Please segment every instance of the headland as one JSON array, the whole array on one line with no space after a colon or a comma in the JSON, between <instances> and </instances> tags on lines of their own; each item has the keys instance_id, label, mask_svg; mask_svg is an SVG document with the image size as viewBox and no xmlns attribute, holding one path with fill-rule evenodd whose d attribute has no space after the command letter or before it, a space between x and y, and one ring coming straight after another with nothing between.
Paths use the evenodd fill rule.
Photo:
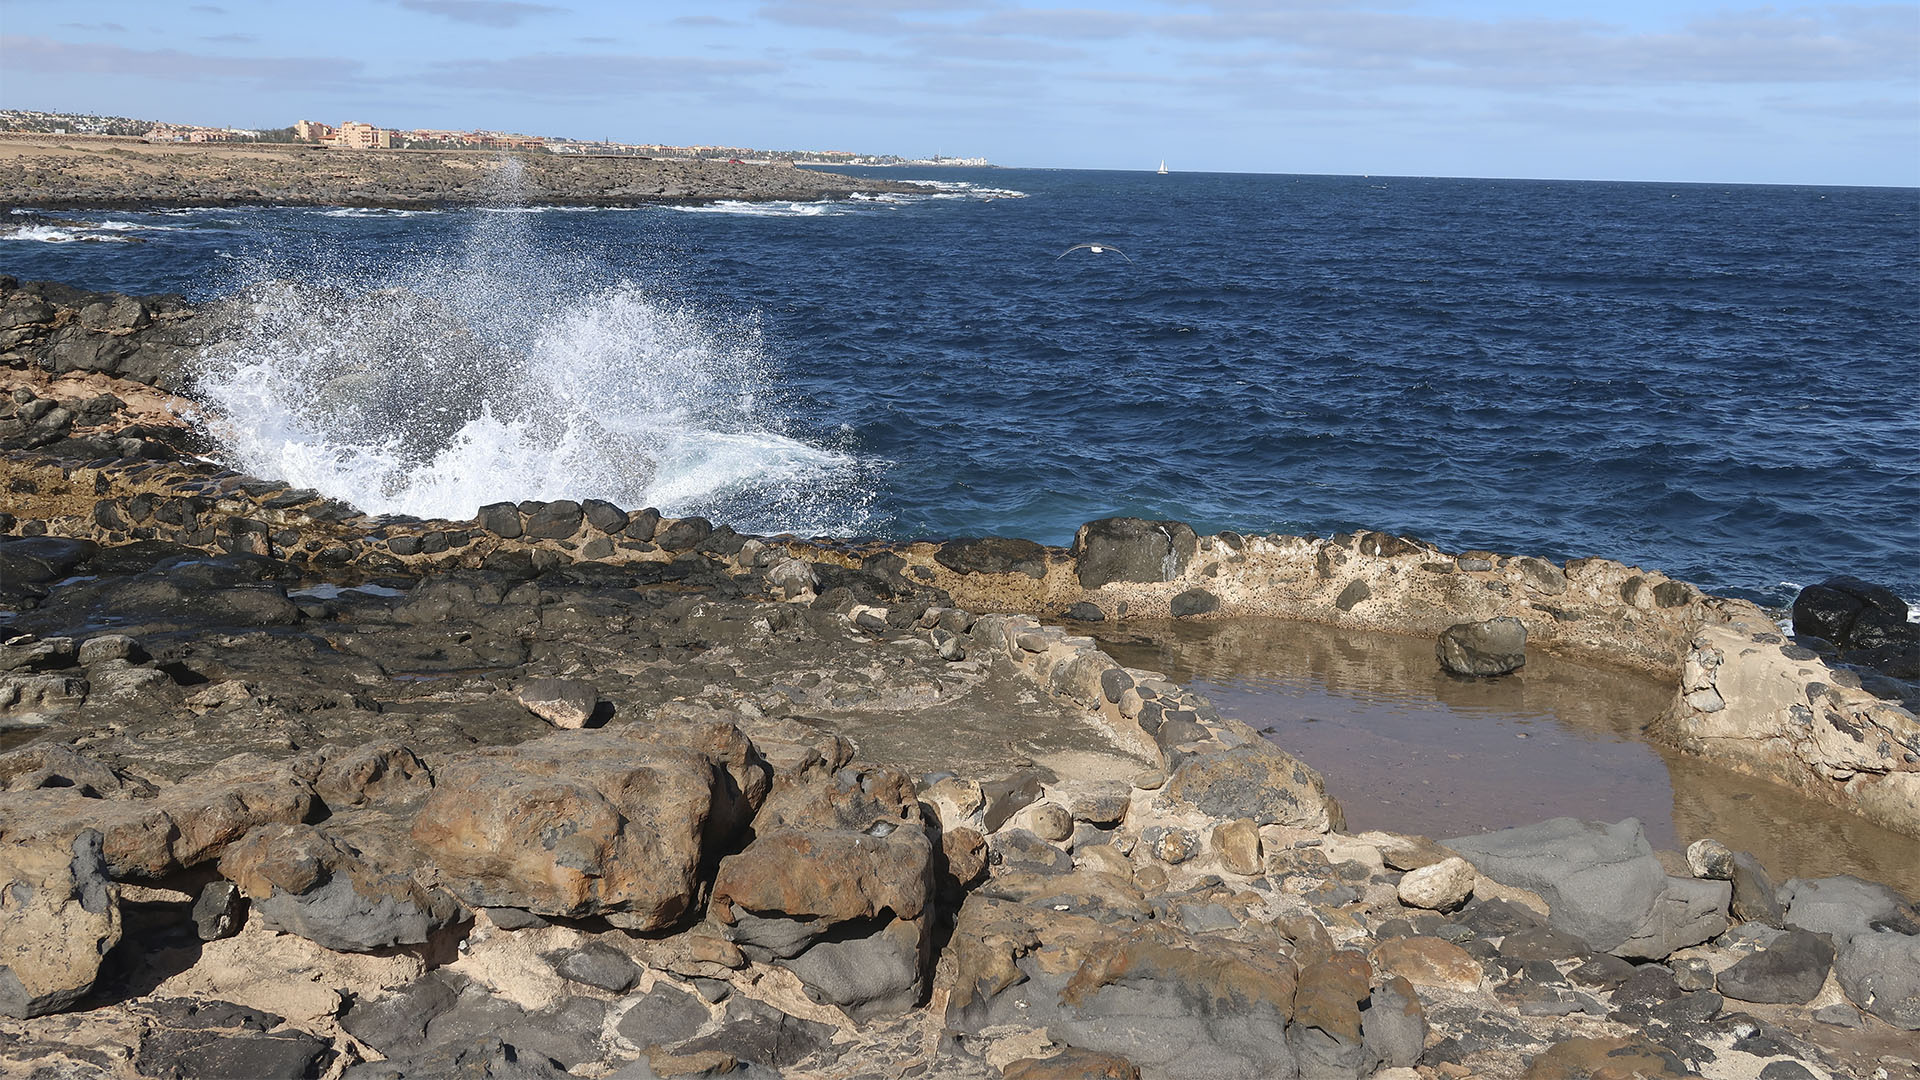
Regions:
<instances>
[{"instance_id":1,"label":"headland","mask_svg":"<svg viewBox=\"0 0 1920 1080\"><path fill-rule=\"evenodd\" d=\"M453 150L336 151L305 144L155 144L133 137L0 133L0 208L158 208L239 205L322 206L417 209L493 204L504 195L495 175L503 154ZM720 201L821 201L865 193L924 193L924 187L892 181L849 177L809 169L703 160L656 160L638 157L517 153L505 156L519 165L512 197L536 204L615 207L654 204L693 204Z\"/></svg>"}]
</instances>

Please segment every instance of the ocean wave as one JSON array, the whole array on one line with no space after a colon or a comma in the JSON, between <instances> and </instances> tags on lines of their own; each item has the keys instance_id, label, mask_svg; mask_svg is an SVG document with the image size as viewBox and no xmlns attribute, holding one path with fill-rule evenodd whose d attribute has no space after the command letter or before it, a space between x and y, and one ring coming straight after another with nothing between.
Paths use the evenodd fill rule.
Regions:
<instances>
[{"instance_id":1,"label":"ocean wave","mask_svg":"<svg viewBox=\"0 0 1920 1080\"><path fill-rule=\"evenodd\" d=\"M843 202L822 201L812 202L755 202L740 200L722 200L711 204L699 205L671 205L666 208L679 212L723 214L768 217L797 217L840 216L855 210Z\"/></svg>"},{"instance_id":2,"label":"ocean wave","mask_svg":"<svg viewBox=\"0 0 1920 1080\"><path fill-rule=\"evenodd\" d=\"M316 212L323 216L341 218L404 218L439 213L437 210L363 207L337 207L320 209Z\"/></svg>"},{"instance_id":3,"label":"ocean wave","mask_svg":"<svg viewBox=\"0 0 1920 1080\"><path fill-rule=\"evenodd\" d=\"M120 243L139 242L139 238L119 235L102 235L85 227L66 228L50 225L28 225L0 235L0 239L58 244L85 242L115 242Z\"/></svg>"}]
</instances>

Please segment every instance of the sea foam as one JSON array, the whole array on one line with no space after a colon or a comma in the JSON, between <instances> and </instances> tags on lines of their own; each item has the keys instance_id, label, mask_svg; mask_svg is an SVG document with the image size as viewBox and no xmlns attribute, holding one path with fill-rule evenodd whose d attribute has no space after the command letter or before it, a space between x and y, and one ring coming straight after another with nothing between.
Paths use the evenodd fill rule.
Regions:
<instances>
[{"instance_id":1,"label":"sea foam","mask_svg":"<svg viewBox=\"0 0 1920 1080\"><path fill-rule=\"evenodd\" d=\"M627 508L655 506L670 516L705 515L760 533L841 534L867 531L874 462L790 433L768 349L752 319L723 320L689 303L667 301L536 240L519 214L477 214L464 246L400 259L369 271L302 259L293 273L271 255L250 261L251 282L233 304L235 334L204 351L195 382L204 426L230 467L321 491L366 511L464 520L492 501L601 498Z\"/></svg>"}]
</instances>

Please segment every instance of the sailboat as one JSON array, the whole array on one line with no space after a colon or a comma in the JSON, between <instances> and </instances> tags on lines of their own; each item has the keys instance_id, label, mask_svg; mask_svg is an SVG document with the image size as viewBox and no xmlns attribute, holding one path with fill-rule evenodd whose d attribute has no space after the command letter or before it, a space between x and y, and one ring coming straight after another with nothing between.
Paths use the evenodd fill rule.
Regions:
<instances>
[{"instance_id":1,"label":"sailboat","mask_svg":"<svg viewBox=\"0 0 1920 1080\"><path fill-rule=\"evenodd\" d=\"M1168 175L1168 170L1165 160L1163 158L1157 170L1157 175Z\"/></svg>"}]
</instances>

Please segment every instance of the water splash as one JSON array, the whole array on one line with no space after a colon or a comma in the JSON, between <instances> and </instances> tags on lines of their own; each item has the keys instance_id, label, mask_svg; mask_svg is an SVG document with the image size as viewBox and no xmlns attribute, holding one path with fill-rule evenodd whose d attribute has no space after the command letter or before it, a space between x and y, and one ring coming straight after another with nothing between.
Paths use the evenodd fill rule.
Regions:
<instances>
[{"instance_id":1,"label":"water splash","mask_svg":"<svg viewBox=\"0 0 1920 1080\"><path fill-rule=\"evenodd\" d=\"M462 241L380 266L355 265L345 256L249 258L246 284L233 307L237 333L204 351L195 383L206 429L231 467L321 491L370 512L462 519L489 502L599 498L626 507L656 506L671 516L706 515L755 533L844 534L868 531L874 463L791 435L767 347L752 319L724 322L689 304L669 302L572 256L561 241L538 236L522 214L470 213ZM517 161L495 177L511 207Z\"/></svg>"}]
</instances>

